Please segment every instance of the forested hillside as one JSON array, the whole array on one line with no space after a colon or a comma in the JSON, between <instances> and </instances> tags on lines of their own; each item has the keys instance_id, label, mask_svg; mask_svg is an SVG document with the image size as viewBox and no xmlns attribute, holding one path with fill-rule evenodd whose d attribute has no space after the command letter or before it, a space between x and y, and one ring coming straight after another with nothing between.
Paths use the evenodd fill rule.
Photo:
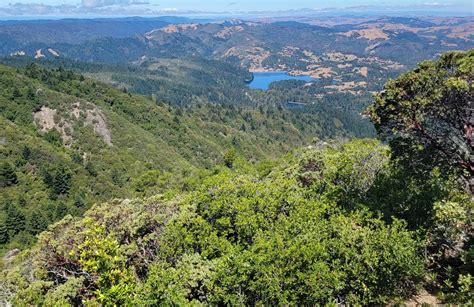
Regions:
<instances>
[{"instance_id":1,"label":"forested hillside","mask_svg":"<svg viewBox=\"0 0 474 307\"><path fill-rule=\"evenodd\" d=\"M34 236L67 214L79 215L93 204L117 197L124 198L158 193L171 188L179 191L189 189L194 183L186 178L190 175L210 172L213 167L224 164L224 154L237 154L251 161L279 156L293 148L311 143L316 136L321 138L361 136L368 125L357 121L335 107L325 106L314 112L287 109L278 104L268 104L255 107L245 103L212 104L205 102L183 108L175 107L173 103L165 103L155 97L134 95L60 68L49 70L33 64L17 69L0 66L0 104L2 175L2 230L0 241L3 251L16 247L26 247L34 241Z\"/></svg>"},{"instance_id":2,"label":"forested hillside","mask_svg":"<svg viewBox=\"0 0 474 307\"><path fill-rule=\"evenodd\" d=\"M283 108L267 96L258 107L206 103L180 109L159 101L122 91L62 69L49 70L33 65L18 69L1 66L2 151L1 183L4 206L0 235L6 247L25 246L38 234L38 241L28 250L12 252L2 259L0 300L17 305L276 305L316 305L320 304L375 305L402 303L427 290L443 303L473 303L472 192L467 188L474 177L472 118L474 51L446 53L437 62L423 62L414 70L387 83L365 114L372 120L383 141L372 139L344 140L358 135L331 117ZM282 85L291 89L291 82Z\"/></svg>"}]
</instances>

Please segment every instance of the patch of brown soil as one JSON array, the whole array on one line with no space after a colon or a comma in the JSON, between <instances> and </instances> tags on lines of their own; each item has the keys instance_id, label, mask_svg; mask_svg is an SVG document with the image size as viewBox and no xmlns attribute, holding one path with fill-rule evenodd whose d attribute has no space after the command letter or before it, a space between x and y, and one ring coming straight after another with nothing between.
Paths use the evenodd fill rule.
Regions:
<instances>
[{"instance_id":1,"label":"patch of brown soil","mask_svg":"<svg viewBox=\"0 0 474 307\"><path fill-rule=\"evenodd\" d=\"M272 54L270 52L260 47L254 47L247 49L242 50L235 47L228 49L223 56L224 57L234 56L238 57L241 61L243 66L247 65L251 71L255 72L265 70L276 70L272 69L263 66L263 61L268 58Z\"/></svg>"},{"instance_id":2,"label":"patch of brown soil","mask_svg":"<svg viewBox=\"0 0 474 307\"><path fill-rule=\"evenodd\" d=\"M441 303L436 297L431 294L429 294L426 290L422 290L420 293L407 302L404 303L404 306L409 307L414 307L426 305L433 306L437 306L441 304Z\"/></svg>"},{"instance_id":3,"label":"patch of brown soil","mask_svg":"<svg viewBox=\"0 0 474 307\"><path fill-rule=\"evenodd\" d=\"M243 31L245 29L241 26L234 26L230 27L226 27L220 31L214 36L217 37L222 38L224 39L230 36L234 33Z\"/></svg>"},{"instance_id":4,"label":"patch of brown soil","mask_svg":"<svg viewBox=\"0 0 474 307\"><path fill-rule=\"evenodd\" d=\"M292 57L295 53L295 52L299 50L299 48L298 47L290 46L285 46L278 54L284 57Z\"/></svg>"},{"instance_id":5,"label":"patch of brown soil","mask_svg":"<svg viewBox=\"0 0 474 307\"><path fill-rule=\"evenodd\" d=\"M340 92L345 92L353 89L357 87L365 87L367 86L367 82L363 81L358 82L352 81L347 81L349 82L344 82L340 84L336 85L329 85L324 87L327 89L332 89L336 90Z\"/></svg>"},{"instance_id":6,"label":"patch of brown soil","mask_svg":"<svg viewBox=\"0 0 474 307\"><path fill-rule=\"evenodd\" d=\"M190 29L195 30L197 29L199 25L197 24L192 23L190 24L172 24L164 27L160 29L162 31L166 33L175 33L184 30Z\"/></svg>"},{"instance_id":7,"label":"patch of brown soil","mask_svg":"<svg viewBox=\"0 0 474 307\"><path fill-rule=\"evenodd\" d=\"M368 73L368 68L366 67L356 67L355 69L354 67L354 72L357 73L361 74L362 76L367 77Z\"/></svg>"},{"instance_id":8,"label":"patch of brown soil","mask_svg":"<svg viewBox=\"0 0 474 307\"><path fill-rule=\"evenodd\" d=\"M363 38L369 40L375 40L379 39L386 40L390 37L381 29L377 28L368 28L366 29L354 30L342 33L340 34L347 37L351 37L355 35L360 36L357 38Z\"/></svg>"},{"instance_id":9,"label":"patch of brown soil","mask_svg":"<svg viewBox=\"0 0 474 307\"><path fill-rule=\"evenodd\" d=\"M330 67L319 67L314 69L310 69L306 71L296 70L290 71L288 74L296 76L301 75L308 75L315 79L322 78L320 77L328 78L334 75L335 74Z\"/></svg>"},{"instance_id":10,"label":"patch of brown soil","mask_svg":"<svg viewBox=\"0 0 474 307\"><path fill-rule=\"evenodd\" d=\"M305 56L309 58L309 60L315 63L321 62L321 61L320 57L319 57L312 52L313 51L304 50L303 53Z\"/></svg>"},{"instance_id":11,"label":"patch of brown soil","mask_svg":"<svg viewBox=\"0 0 474 307\"><path fill-rule=\"evenodd\" d=\"M326 56L328 60L336 62L343 62L352 61L357 59L357 56L350 54L344 54L340 52L332 52L330 53L326 53L325 56Z\"/></svg>"},{"instance_id":12,"label":"patch of brown soil","mask_svg":"<svg viewBox=\"0 0 474 307\"><path fill-rule=\"evenodd\" d=\"M353 65L349 63L344 63L346 64L338 64L337 67L341 69L347 68L351 68Z\"/></svg>"}]
</instances>

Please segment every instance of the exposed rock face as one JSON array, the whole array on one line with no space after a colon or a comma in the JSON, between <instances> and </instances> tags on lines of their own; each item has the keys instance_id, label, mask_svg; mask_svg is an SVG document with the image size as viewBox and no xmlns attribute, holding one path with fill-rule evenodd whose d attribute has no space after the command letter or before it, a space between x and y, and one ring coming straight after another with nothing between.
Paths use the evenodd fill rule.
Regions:
<instances>
[{"instance_id":1,"label":"exposed rock face","mask_svg":"<svg viewBox=\"0 0 474 307\"><path fill-rule=\"evenodd\" d=\"M72 114L74 115L76 119L79 119L81 113L85 115L85 125L89 125L93 127L93 129L97 134L101 136L106 144L110 146L112 145L111 138L111 134L106 122L106 118L103 112L96 106L94 104L77 102L73 106ZM85 106L85 109L81 109L81 106Z\"/></svg>"},{"instance_id":2,"label":"exposed rock face","mask_svg":"<svg viewBox=\"0 0 474 307\"><path fill-rule=\"evenodd\" d=\"M74 121L76 121L83 117L85 126L91 126L96 134L100 136L107 145L112 146L111 134L108 128L105 115L98 107L93 104L86 102L78 102L74 104L73 103L71 112L72 118L68 119L64 118L67 116L61 116L56 109L52 109L43 105L41 109L33 114L34 122L37 127L43 132L47 132L53 129L57 130L61 135L63 143L68 147L72 145L73 139L72 134L74 129L73 127Z\"/></svg>"},{"instance_id":3,"label":"exposed rock face","mask_svg":"<svg viewBox=\"0 0 474 307\"><path fill-rule=\"evenodd\" d=\"M46 132L56 127L55 123L54 118L57 112L57 110L44 106L42 106L40 110L33 115L35 123L40 129L41 131Z\"/></svg>"},{"instance_id":4,"label":"exposed rock face","mask_svg":"<svg viewBox=\"0 0 474 307\"><path fill-rule=\"evenodd\" d=\"M14 249L9 251L4 255L3 260L5 261L9 261L13 259L14 257L20 253L20 250L18 249Z\"/></svg>"},{"instance_id":5,"label":"exposed rock face","mask_svg":"<svg viewBox=\"0 0 474 307\"><path fill-rule=\"evenodd\" d=\"M68 147L71 145L73 140L71 134L73 130L71 123L59 117L56 109L52 109L43 105L40 110L33 114L34 122L37 126L42 132L47 132L54 129L58 131L61 135L62 140L64 145Z\"/></svg>"},{"instance_id":6,"label":"exposed rock face","mask_svg":"<svg viewBox=\"0 0 474 307\"><path fill-rule=\"evenodd\" d=\"M410 300L404 303L403 305L407 307L414 307L427 305L428 306L439 306L441 302L433 295L427 292L426 290L422 289L419 293Z\"/></svg>"}]
</instances>

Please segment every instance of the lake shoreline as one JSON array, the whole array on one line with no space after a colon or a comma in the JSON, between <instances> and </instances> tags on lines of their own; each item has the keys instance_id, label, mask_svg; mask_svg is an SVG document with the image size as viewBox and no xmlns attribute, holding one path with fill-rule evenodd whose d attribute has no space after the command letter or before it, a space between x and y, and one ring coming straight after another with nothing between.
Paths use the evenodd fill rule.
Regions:
<instances>
[{"instance_id":1,"label":"lake shoreline","mask_svg":"<svg viewBox=\"0 0 474 307\"><path fill-rule=\"evenodd\" d=\"M290 74L286 71L263 71L259 72L252 72L252 81L246 82L251 89L268 90L271 83L276 82L288 80L299 80L309 82L316 80L308 75L296 75Z\"/></svg>"}]
</instances>

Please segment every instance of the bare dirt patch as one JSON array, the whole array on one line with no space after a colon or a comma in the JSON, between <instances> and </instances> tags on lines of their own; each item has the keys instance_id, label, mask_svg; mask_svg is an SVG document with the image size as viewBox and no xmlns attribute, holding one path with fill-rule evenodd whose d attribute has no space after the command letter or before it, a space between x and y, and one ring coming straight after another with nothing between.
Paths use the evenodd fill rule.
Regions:
<instances>
[{"instance_id":1,"label":"bare dirt patch","mask_svg":"<svg viewBox=\"0 0 474 307\"><path fill-rule=\"evenodd\" d=\"M295 52L299 51L299 49L298 47L290 46L285 46L278 54L285 57L290 57L294 56Z\"/></svg>"},{"instance_id":2,"label":"bare dirt patch","mask_svg":"<svg viewBox=\"0 0 474 307\"><path fill-rule=\"evenodd\" d=\"M232 48L228 49L223 56L224 57L237 56L241 61L243 66L248 65L250 70L255 72L258 71L266 71L271 69L263 66L263 61L267 59L271 54L270 52L260 47L254 47L242 50L233 46Z\"/></svg>"},{"instance_id":3,"label":"bare dirt patch","mask_svg":"<svg viewBox=\"0 0 474 307\"><path fill-rule=\"evenodd\" d=\"M46 56L42 53L42 49L37 49L39 50L36 50L34 57L36 59L43 58Z\"/></svg>"},{"instance_id":4,"label":"bare dirt patch","mask_svg":"<svg viewBox=\"0 0 474 307\"><path fill-rule=\"evenodd\" d=\"M407 307L414 307L427 305L430 306L439 306L441 303L435 296L429 293L425 290L422 290L421 292L414 297L409 301L405 302L403 305Z\"/></svg>"},{"instance_id":5,"label":"bare dirt patch","mask_svg":"<svg viewBox=\"0 0 474 307\"><path fill-rule=\"evenodd\" d=\"M289 72L288 74L296 76L301 75L308 75L312 77L313 78L318 79L322 77L327 78L331 77L335 74L330 67L317 67L319 68L310 69L306 71L298 70L294 70Z\"/></svg>"},{"instance_id":6,"label":"bare dirt patch","mask_svg":"<svg viewBox=\"0 0 474 307\"><path fill-rule=\"evenodd\" d=\"M234 33L243 31L245 29L241 26L233 26L231 27L226 27L220 31L214 36L216 37L223 38L223 39L227 38L233 34Z\"/></svg>"},{"instance_id":7,"label":"bare dirt patch","mask_svg":"<svg viewBox=\"0 0 474 307\"><path fill-rule=\"evenodd\" d=\"M61 56L60 55L57 51L51 48L48 48L48 52L54 56L57 57Z\"/></svg>"},{"instance_id":8,"label":"bare dirt patch","mask_svg":"<svg viewBox=\"0 0 474 307\"><path fill-rule=\"evenodd\" d=\"M354 30L342 33L340 34L347 37L351 37L355 35L360 36L357 38L362 38L368 40L375 40L379 39L384 40L390 39L389 38L388 34L383 31L382 29L376 28L370 28L366 29Z\"/></svg>"},{"instance_id":9,"label":"bare dirt patch","mask_svg":"<svg viewBox=\"0 0 474 307\"><path fill-rule=\"evenodd\" d=\"M340 52L333 52L329 53L326 53L325 56L326 56L328 60L336 62L342 62L353 61L357 59L358 57L354 55L350 54L344 54Z\"/></svg>"},{"instance_id":10,"label":"bare dirt patch","mask_svg":"<svg viewBox=\"0 0 474 307\"><path fill-rule=\"evenodd\" d=\"M346 64L339 64L336 66L340 69L351 68L353 65L349 63L344 63Z\"/></svg>"},{"instance_id":11,"label":"bare dirt patch","mask_svg":"<svg viewBox=\"0 0 474 307\"><path fill-rule=\"evenodd\" d=\"M199 25L197 24L192 23L190 24L175 24L169 25L160 29L162 31L168 33L175 33L184 30L190 29L195 30L197 29Z\"/></svg>"},{"instance_id":12,"label":"bare dirt patch","mask_svg":"<svg viewBox=\"0 0 474 307\"><path fill-rule=\"evenodd\" d=\"M361 74L362 76L367 77L368 75L368 68L366 67L356 67L355 69L354 67L354 72L357 73Z\"/></svg>"},{"instance_id":13,"label":"bare dirt patch","mask_svg":"<svg viewBox=\"0 0 474 307\"><path fill-rule=\"evenodd\" d=\"M311 62L316 63L321 62L321 58L314 54L312 51L304 50L303 53L306 57L308 57Z\"/></svg>"},{"instance_id":14,"label":"bare dirt patch","mask_svg":"<svg viewBox=\"0 0 474 307\"><path fill-rule=\"evenodd\" d=\"M14 57L15 56L25 56L26 54L26 52L21 50L19 51L17 51L10 53L10 56Z\"/></svg>"},{"instance_id":15,"label":"bare dirt patch","mask_svg":"<svg viewBox=\"0 0 474 307\"><path fill-rule=\"evenodd\" d=\"M358 82L352 81L347 81L349 82L344 82L340 84L334 85L329 85L324 87L327 89L331 89L335 90L339 92L347 92L354 89L354 88L361 87L365 87L367 86L367 82L363 81Z\"/></svg>"}]
</instances>

